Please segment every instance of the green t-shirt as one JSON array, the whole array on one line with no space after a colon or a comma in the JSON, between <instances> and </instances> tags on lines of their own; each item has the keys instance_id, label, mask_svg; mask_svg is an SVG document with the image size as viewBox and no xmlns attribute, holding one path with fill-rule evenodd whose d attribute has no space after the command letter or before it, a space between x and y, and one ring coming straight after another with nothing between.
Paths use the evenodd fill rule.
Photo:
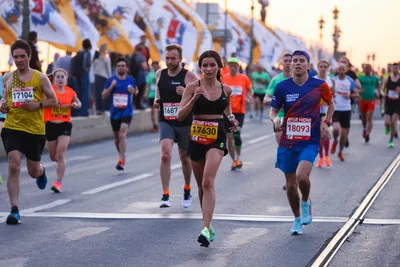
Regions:
<instances>
[{"instance_id":1,"label":"green t-shirt","mask_svg":"<svg viewBox=\"0 0 400 267\"><path fill-rule=\"evenodd\" d=\"M359 75L359 80L363 91L365 92L361 93L361 99L366 101L370 101L375 100L376 95L375 94L376 89L379 85L379 78L376 76L371 76L361 75L360 77Z\"/></svg>"},{"instance_id":2,"label":"green t-shirt","mask_svg":"<svg viewBox=\"0 0 400 267\"><path fill-rule=\"evenodd\" d=\"M148 73L147 77L146 78L146 83L149 85L148 98L155 98L156 92L156 72L153 71L153 72Z\"/></svg>"},{"instance_id":3,"label":"green t-shirt","mask_svg":"<svg viewBox=\"0 0 400 267\"><path fill-rule=\"evenodd\" d=\"M253 85L254 92L258 94L265 94L268 88L266 84L259 83L255 80L259 79L270 82L271 79L268 73L266 72L260 72L262 73L257 72L253 72L251 76L252 81Z\"/></svg>"},{"instance_id":4,"label":"green t-shirt","mask_svg":"<svg viewBox=\"0 0 400 267\"><path fill-rule=\"evenodd\" d=\"M282 72L274 77L271 81L269 85L266 94L267 92L267 95L273 96L275 89L278 83L279 83L287 79ZM284 111L285 110L281 109L278 114L279 119L284 117Z\"/></svg>"}]
</instances>

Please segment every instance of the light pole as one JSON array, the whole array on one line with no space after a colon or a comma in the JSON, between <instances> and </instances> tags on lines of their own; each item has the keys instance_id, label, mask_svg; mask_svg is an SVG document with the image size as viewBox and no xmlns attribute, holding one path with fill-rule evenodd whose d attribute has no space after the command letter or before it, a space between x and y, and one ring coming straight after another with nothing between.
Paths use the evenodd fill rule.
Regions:
<instances>
[{"instance_id":1,"label":"light pole","mask_svg":"<svg viewBox=\"0 0 400 267\"><path fill-rule=\"evenodd\" d=\"M227 33L228 27L228 15L227 4L227 0L225 0L225 9L224 32L224 54L226 58L226 59L230 59L229 58L227 54L227 43L228 37Z\"/></svg>"},{"instance_id":2,"label":"light pole","mask_svg":"<svg viewBox=\"0 0 400 267\"><path fill-rule=\"evenodd\" d=\"M252 65L253 61L253 56L254 36L254 0L252 0L251 11L251 21L250 38L250 54L249 61L248 65Z\"/></svg>"},{"instance_id":3,"label":"light pole","mask_svg":"<svg viewBox=\"0 0 400 267\"><path fill-rule=\"evenodd\" d=\"M28 37L30 30L30 10L29 3L30 5L30 0L24 0L23 3L23 8L22 12L23 16L22 29L22 36L20 37L26 41L28 41Z\"/></svg>"},{"instance_id":4,"label":"light pole","mask_svg":"<svg viewBox=\"0 0 400 267\"><path fill-rule=\"evenodd\" d=\"M269 7L269 0L258 0L258 1L261 6L260 17L261 15L261 21L265 23L266 25L267 9L268 5Z\"/></svg>"},{"instance_id":5,"label":"light pole","mask_svg":"<svg viewBox=\"0 0 400 267\"><path fill-rule=\"evenodd\" d=\"M372 64L373 69L375 69L375 64L376 56L374 52L372 55L372 62L373 66Z\"/></svg>"},{"instance_id":6,"label":"light pole","mask_svg":"<svg viewBox=\"0 0 400 267\"><path fill-rule=\"evenodd\" d=\"M323 59L322 58L323 41L323 30L325 22L322 15L321 14L321 19L319 20L320 36L319 35L320 39L320 43L319 56L319 60Z\"/></svg>"},{"instance_id":7,"label":"light pole","mask_svg":"<svg viewBox=\"0 0 400 267\"><path fill-rule=\"evenodd\" d=\"M337 8L336 6L335 9L333 11L335 24L334 27L333 39L334 43L334 56L336 59L338 54L339 40L341 31L338 25L338 16L340 12Z\"/></svg>"}]
</instances>

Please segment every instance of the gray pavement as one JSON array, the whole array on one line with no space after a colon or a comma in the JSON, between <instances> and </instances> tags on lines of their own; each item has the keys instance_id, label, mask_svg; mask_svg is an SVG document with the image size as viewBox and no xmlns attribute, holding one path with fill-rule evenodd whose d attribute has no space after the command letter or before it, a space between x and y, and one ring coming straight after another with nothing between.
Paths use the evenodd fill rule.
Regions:
<instances>
[{"instance_id":1,"label":"gray pavement","mask_svg":"<svg viewBox=\"0 0 400 267\"><path fill-rule=\"evenodd\" d=\"M314 169L312 173L312 193L314 221L312 225L304 227L302 236L289 236L293 218L282 186L285 182L282 173L274 168L276 145L271 123L267 120L263 123L247 120L244 127L243 170L230 172L230 158L225 156L216 180L217 200L214 223L217 233L215 242L208 248L200 247L196 239L202 227L196 184L193 177L193 206L187 209L180 208L183 180L176 148L173 154L171 192L173 207L164 210L158 207L162 192L158 171L159 165L158 135L152 133L130 136L128 143L128 158L125 172L116 172L115 167L117 156L112 140L71 147L68 152L68 164L62 194L55 194L50 191L51 184L55 179L55 165L49 162L47 153L43 157L50 181L48 187L42 191L37 189L35 181L22 172L20 206L23 224L16 226L8 226L1 222L2 218L9 210L5 173L3 173L4 182L0 188L0 266L205 266L307 266L311 260L340 228L400 150L387 148L387 142L382 121L377 121L369 144L365 144L361 138L362 129L359 121L355 118L350 135L350 146L344 153L347 162L339 162L336 155L332 156L333 168ZM396 208L395 189L391 187L388 192L382 191L380 197L394 198L387 213L377 212L374 218L388 217L400 219ZM345 260L352 257L351 248L343 247ZM400 187L399 175L390 181ZM1 161L0 170L6 170L6 161ZM378 207L386 211L385 204ZM393 234L390 230L385 230L388 235ZM382 236L377 232L374 238Z\"/></svg>"}]
</instances>

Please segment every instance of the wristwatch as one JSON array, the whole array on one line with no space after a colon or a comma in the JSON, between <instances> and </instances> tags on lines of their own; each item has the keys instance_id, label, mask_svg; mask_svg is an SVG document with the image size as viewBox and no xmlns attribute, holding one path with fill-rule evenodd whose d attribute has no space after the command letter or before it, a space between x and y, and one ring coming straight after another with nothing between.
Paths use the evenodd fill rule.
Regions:
<instances>
[{"instance_id":1,"label":"wristwatch","mask_svg":"<svg viewBox=\"0 0 400 267\"><path fill-rule=\"evenodd\" d=\"M43 104L44 103L40 102L40 108L43 108Z\"/></svg>"},{"instance_id":2,"label":"wristwatch","mask_svg":"<svg viewBox=\"0 0 400 267\"><path fill-rule=\"evenodd\" d=\"M234 114L230 114L228 117L228 120L231 121L234 119L235 119L235 115Z\"/></svg>"},{"instance_id":3,"label":"wristwatch","mask_svg":"<svg viewBox=\"0 0 400 267\"><path fill-rule=\"evenodd\" d=\"M328 125L329 128L331 125L330 121L325 119L324 122L325 123Z\"/></svg>"}]
</instances>

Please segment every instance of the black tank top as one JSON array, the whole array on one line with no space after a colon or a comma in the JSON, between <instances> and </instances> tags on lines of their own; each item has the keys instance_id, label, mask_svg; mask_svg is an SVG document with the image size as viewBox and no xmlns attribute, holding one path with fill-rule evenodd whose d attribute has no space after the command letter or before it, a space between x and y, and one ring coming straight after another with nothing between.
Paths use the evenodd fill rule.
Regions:
<instances>
[{"instance_id":1,"label":"black tank top","mask_svg":"<svg viewBox=\"0 0 400 267\"><path fill-rule=\"evenodd\" d=\"M221 95L217 100L213 101L211 101L206 98L202 95L198 98L194 104L192 111L193 116L194 115L223 115L223 113L227 106L228 106L229 100L226 96L225 92L224 91L222 83L221 84ZM201 85L199 79L198 83L199 87Z\"/></svg>"},{"instance_id":2,"label":"black tank top","mask_svg":"<svg viewBox=\"0 0 400 267\"><path fill-rule=\"evenodd\" d=\"M186 87L185 78L187 73L186 69L182 68L182 70L174 77L168 76L168 69L162 69L161 74L159 81L157 85L159 89L160 109L159 120L163 121L175 126L182 126L191 125L192 119L191 115L187 117L184 121L178 121L177 118L179 104L183 96L176 94L176 87L179 86Z\"/></svg>"},{"instance_id":3,"label":"black tank top","mask_svg":"<svg viewBox=\"0 0 400 267\"><path fill-rule=\"evenodd\" d=\"M388 91L388 94L386 98L388 99L391 94L389 91L396 91L396 88L399 87L400 87L400 77L395 83L391 78L391 74L390 76L389 74L388 79L386 86Z\"/></svg>"}]
</instances>

